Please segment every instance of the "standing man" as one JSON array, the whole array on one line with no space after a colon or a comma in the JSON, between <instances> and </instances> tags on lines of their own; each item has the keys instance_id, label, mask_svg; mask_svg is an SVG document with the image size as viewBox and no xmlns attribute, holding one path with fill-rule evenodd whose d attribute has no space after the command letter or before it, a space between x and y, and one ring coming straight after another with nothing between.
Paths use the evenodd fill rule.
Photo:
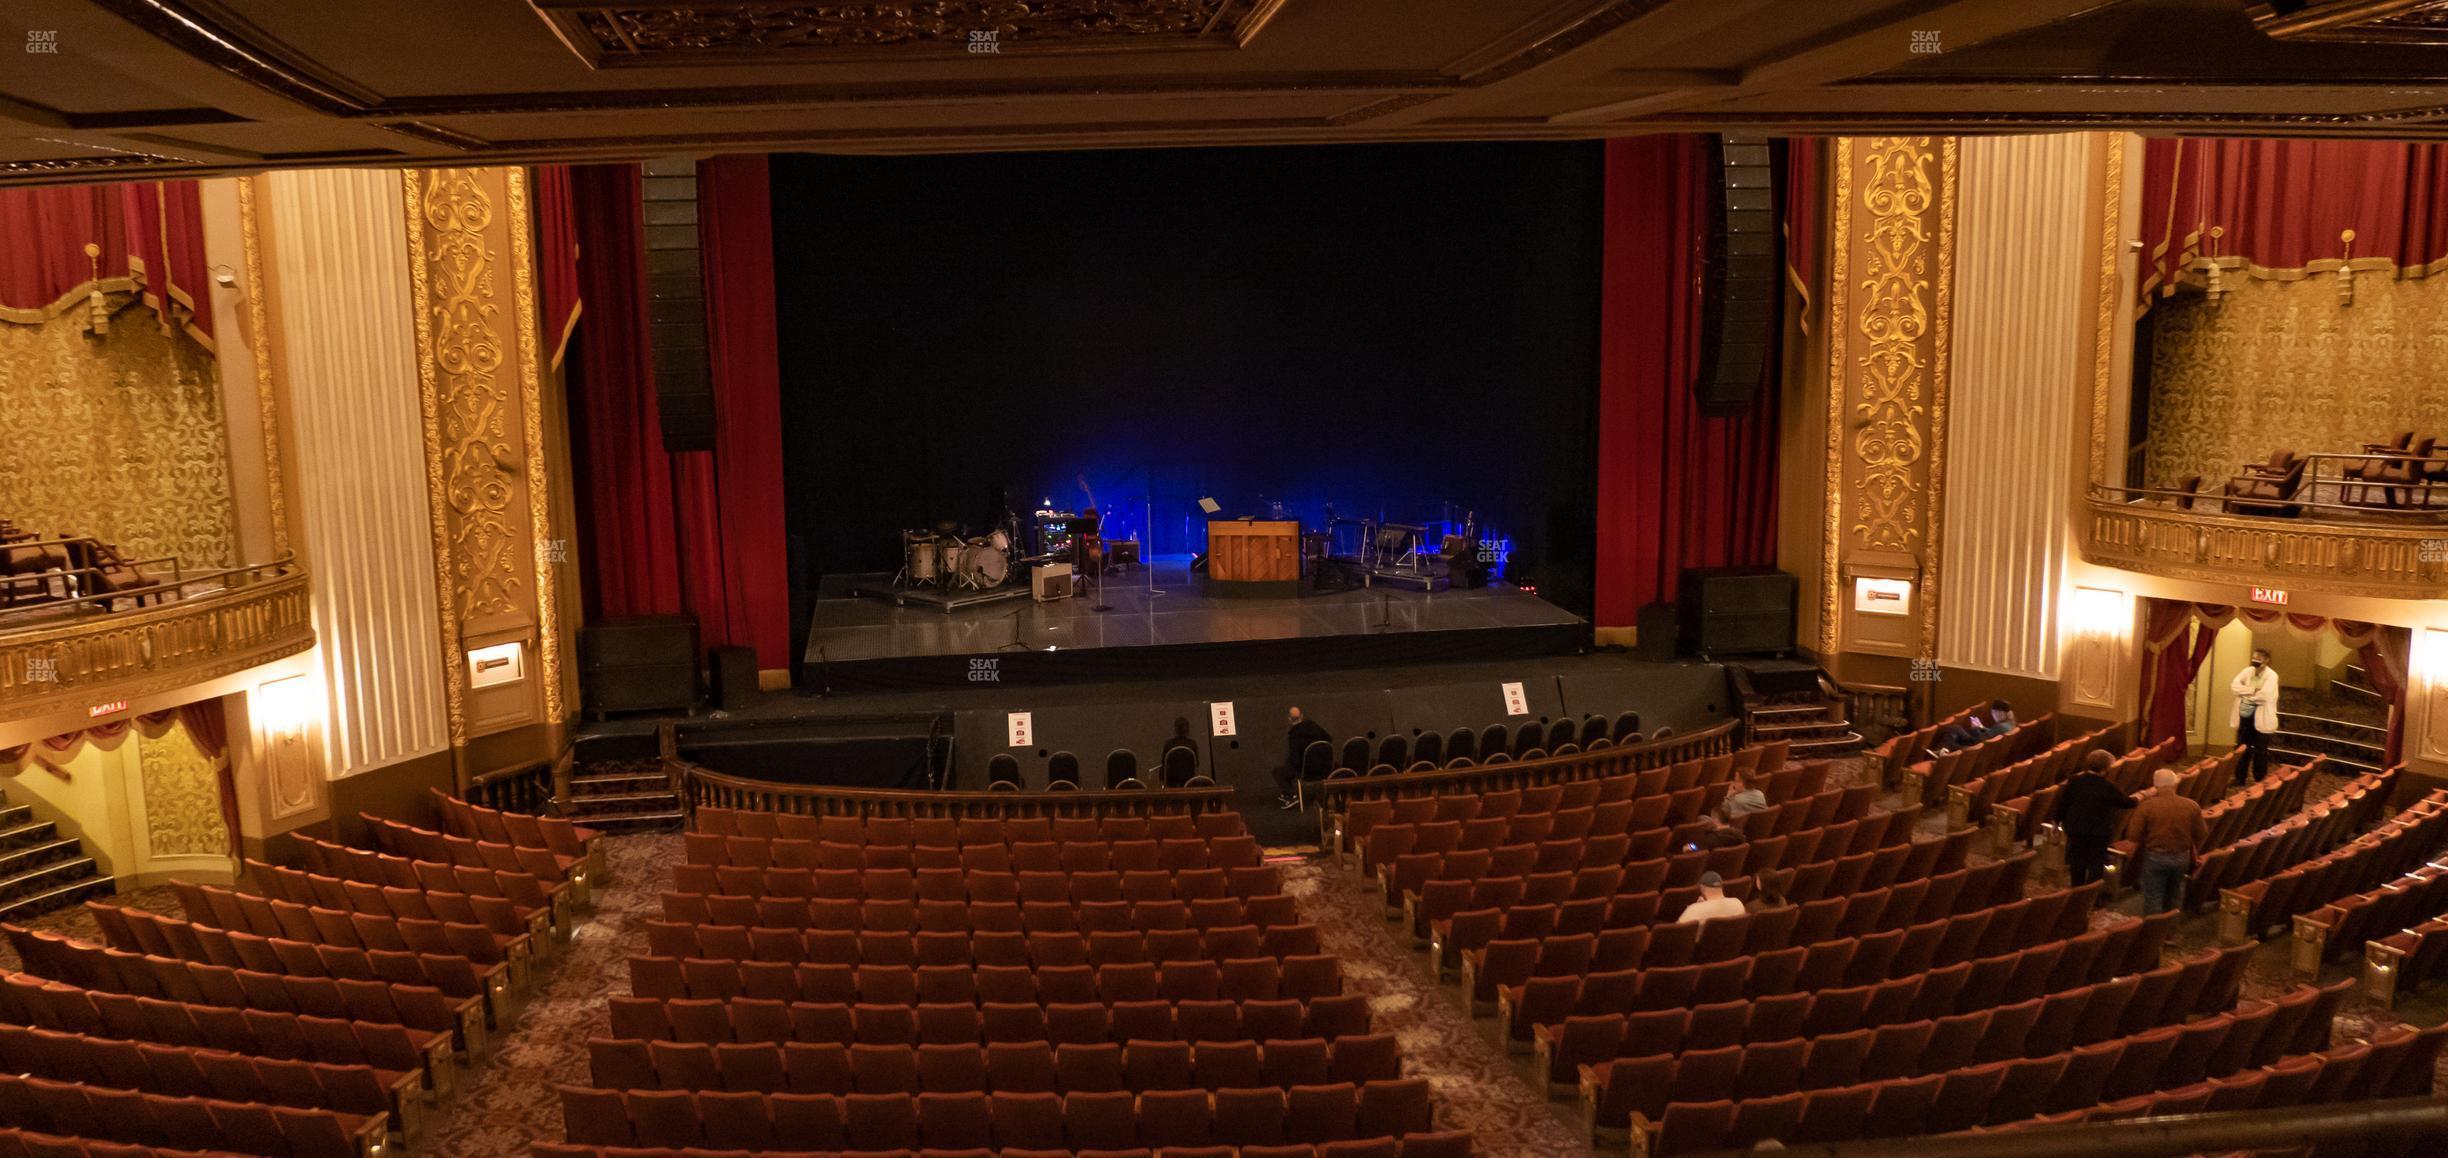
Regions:
<instances>
[{"instance_id":1,"label":"standing man","mask_svg":"<svg viewBox=\"0 0 2448 1158\"><path fill-rule=\"evenodd\" d=\"M2058 798L2058 817L2067 839L2066 857L2071 885L2078 886L2103 877L2107 849L2115 828L2116 812L2136 806L2136 800L2121 791L2103 775L2114 762L2113 754L2099 749L2086 756L2084 767L2065 782Z\"/></svg>"},{"instance_id":2,"label":"standing man","mask_svg":"<svg viewBox=\"0 0 2448 1158\"><path fill-rule=\"evenodd\" d=\"M2207 841L2208 829L2200 805L2175 791L2180 776L2173 768L2162 768L2154 774L2155 793L2135 807L2128 824L2128 838L2134 841L2140 861L2142 916L2183 907L2185 884L2199 849Z\"/></svg>"},{"instance_id":3,"label":"standing man","mask_svg":"<svg viewBox=\"0 0 2448 1158\"><path fill-rule=\"evenodd\" d=\"M2243 783L2252 783L2267 773L2267 735L2278 728L2279 677L2269 665L2267 649L2254 648L2249 665L2233 678L2230 691L2237 697L2231 708L2231 726L2235 728L2237 741L2247 749L2246 758L2239 764L2238 773Z\"/></svg>"},{"instance_id":4,"label":"standing man","mask_svg":"<svg viewBox=\"0 0 2448 1158\"><path fill-rule=\"evenodd\" d=\"M1291 706L1288 712L1289 727L1287 741L1287 757L1284 766L1275 773L1279 788L1279 807L1284 810L1299 808L1298 784L1302 774L1303 757L1310 744L1316 742L1330 742L1330 735L1323 727L1306 718L1299 706Z\"/></svg>"}]
</instances>

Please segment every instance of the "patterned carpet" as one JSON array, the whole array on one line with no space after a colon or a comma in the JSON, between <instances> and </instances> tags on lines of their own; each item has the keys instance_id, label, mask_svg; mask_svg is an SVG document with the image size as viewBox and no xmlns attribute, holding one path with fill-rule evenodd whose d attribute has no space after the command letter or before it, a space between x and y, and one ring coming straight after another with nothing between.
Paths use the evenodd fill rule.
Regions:
<instances>
[{"instance_id":1,"label":"patterned carpet","mask_svg":"<svg viewBox=\"0 0 2448 1158\"><path fill-rule=\"evenodd\" d=\"M1408 1069L1433 1083L1440 1127L1470 1131L1480 1154L1495 1158L1588 1154L1573 1105L1540 1097L1530 1088L1527 1059L1508 1056L1496 1039L1493 1020L1468 1017L1456 986L1436 984L1423 953L1413 951L1383 915L1381 898L1353 872L1317 859L1280 860L1287 890L1319 929L1324 949L1343 958L1347 987L1368 997L1377 1028L1397 1034ZM608 998L627 992L626 956L644 943L644 923L654 915L682 843L675 833L608 837L613 883L596 892L596 907L546 970L510 1032L497 1038L480 1067L454 1100L429 1117L422 1153L460 1158L508 1158L528 1153L531 1142L564 1137L556 1083L587 1081L586 1039L608 1028ZM2374 1028L2399 1020L2431 1025L2448 1016L2448 993L2423 993L2386 1012L2356 997L2337 1021L2339 1039L2366 1039ZM2287 940L2277 937L2255 954L2245 979L2245 997L2269 997L2296 984L2287 965ZM35 921L35 925L98 942L100 932L79 907ZM2207 914L2185 921L2173 943L2190 950L2214 943L2216 918ZM175 914L179 905L168 888L151 888L121 896L119 902ZM2130 893L2100 915L2103 921L2136 911L2138 900ZM2330 965L2325 980L2348 976L2353 964ZM1847 761L1838 779L1859 777L1856 763ZM0 944L0 967L15 968L13 956ZM1940 822L1933 816L1924 825L1934 834Z\"/></svg>"}]
</instances>

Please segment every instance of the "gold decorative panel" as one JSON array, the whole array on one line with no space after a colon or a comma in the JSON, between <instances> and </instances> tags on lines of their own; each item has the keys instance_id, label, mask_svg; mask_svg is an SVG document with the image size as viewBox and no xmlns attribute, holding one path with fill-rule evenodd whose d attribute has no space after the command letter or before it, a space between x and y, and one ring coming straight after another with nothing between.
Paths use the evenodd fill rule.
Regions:
<instances>
[{"instance_id":1,"label":"gold decorative panel","mask_svg":"<svg viewBox=\"0 0 2448 1158\"><path fill-rule=\"evenodd\" d=\"M186 569L232 566L238 556L227 437L215 359L182 334L165 333L151 311L113 294L119 312L102 336L89 335L81 309L31 325L0 325L0 428L14 435L0 471L0 514L22 529L50 536L84 534L115 545L132 559L175 555Z\"/></svg>"},{"instance_id":2,"label":"gold decorative panel","mask_svg":"<svg viewBox=\"0 0 2448 1158\"><path fill-rule=\"evenodd\" d=\"M2440 352L2448 349L2448 279L2358 278L2352 305L2345 305L2330 277L2288 281L2236 277L2218 302L2188 295L2161 303L2146 318L2153 330L2145 479L2136 484L2171 488L2188 475L2202 476L2202 489L2214 493L2248 461L2266 461L2274 449L2347 453L2411 428L2421 435L2448 434L2448 390L2440 383Z\"/></svg>"},{"instance_id":3,"label":"gold decorative panel","mask_svg":"<svg viewBox=\"0 0 2448 1158\"><path fill-rule=\"evenodd\" d=\"M562 715L552 583L538 581L564 553L554 545L543 416L526 182L520 169L486 168L404 172L407 241L440 609L448 714L453 740ZM507 643L530 648L533 677L484 691L470 689L462 656L469 649Z\"/></svg>"},{"instance_id":4,"label":"gold decorative panel","mask_svg":"<svg viewBox=\"0 0 2448 1158\"><path fill-rule=\"evenodd\" d=\"M217 761L201 751L181 723L174 723L164 734L140 736L138 751L149 857L196 856L227 855L227 830L221 810Z\"/></svg>"},{"instance_id":5,"label":"gold decorative panel","mask_svg":"<svg viewBox=\"0 0 2448 1158\"><path fill-rule=\"evenodd\" d=\"M1839 650L1844 588L1851 568L1868 567L1918 576L1919 652L1933 655L1937 619L1951 300L1957 143L1953 138L1918 137L1840 138L1836 149L1829 299L1829 439L1820 651Z\"/></svg>"},{"instance_id":6,"label":"gold decorative panel","mask_svg":"<svg viewBox=\"0 0 2448 1158\"><path fill-rule=\"evenodd\" d=\"M719 3L605 3L600 0L529 0L567 45L592 67L799 63L808 61L1076 52L1233 48L1247 43L1283 0L917 0L895 3L814 4L772 0Z\"/></svg>"}]
</instances>

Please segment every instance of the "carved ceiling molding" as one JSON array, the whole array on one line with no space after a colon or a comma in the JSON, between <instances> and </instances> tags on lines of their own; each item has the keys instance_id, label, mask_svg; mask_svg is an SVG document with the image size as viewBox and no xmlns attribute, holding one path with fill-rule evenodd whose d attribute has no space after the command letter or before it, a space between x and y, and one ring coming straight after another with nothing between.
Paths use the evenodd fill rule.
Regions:
<instances>
[{"instance_id":1,"label":"carved ceiling molding","mask_svg":"<svg viewBox=\"0 0 2448 1158\"><path fill-rule=\"evenodd\" d=\"M2448 46L2448 0L2286 0L2282 2L2254 4L2248 11L2256 28L2271 39L2385 45Z\"/></svg>"},{"instance_id":2,"label":"carved ceiling molding","mask_svg":"<svg viewBox=\"0 0 2448 1158\"><path fill-rule=\"evenodd\" d=\"M904 0L882 3L812 3L778 0L721 3L659 2L604 3L600 0L528 0L557 36L591 68L690 67L709 65L769 65L842 60L911 59L1091 52L1232 49L1248 44L1285 0Z\"/></svg>"}]
</instances>

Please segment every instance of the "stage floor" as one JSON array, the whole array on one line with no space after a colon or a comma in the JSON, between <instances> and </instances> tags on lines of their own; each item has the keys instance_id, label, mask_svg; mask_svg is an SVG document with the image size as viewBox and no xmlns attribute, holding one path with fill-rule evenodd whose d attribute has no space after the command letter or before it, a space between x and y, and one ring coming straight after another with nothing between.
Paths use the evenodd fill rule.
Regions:
<instances>
[{"instance_id":1,"label":"stage floor","mask_svg":"<svg viewBox=\"0 0 2448 1158\"><path fill-rule=\"evenodd\" d=\"M1288 598L1217 597L1205 594L1188 572L1189 556L1165 556L1150 571L1110 575L1104 591L1047 603L1019 600L946 611L917 605L899 606L872 598L825 598L814 605L805 658L809 664L1011 653L1230 644L1280 640L1514 629L1581 629L1585 621L1535 596L1504 585L1429 593L1380 587L1362 590L1311 592Z\"/></svg>"}]
</instances>

